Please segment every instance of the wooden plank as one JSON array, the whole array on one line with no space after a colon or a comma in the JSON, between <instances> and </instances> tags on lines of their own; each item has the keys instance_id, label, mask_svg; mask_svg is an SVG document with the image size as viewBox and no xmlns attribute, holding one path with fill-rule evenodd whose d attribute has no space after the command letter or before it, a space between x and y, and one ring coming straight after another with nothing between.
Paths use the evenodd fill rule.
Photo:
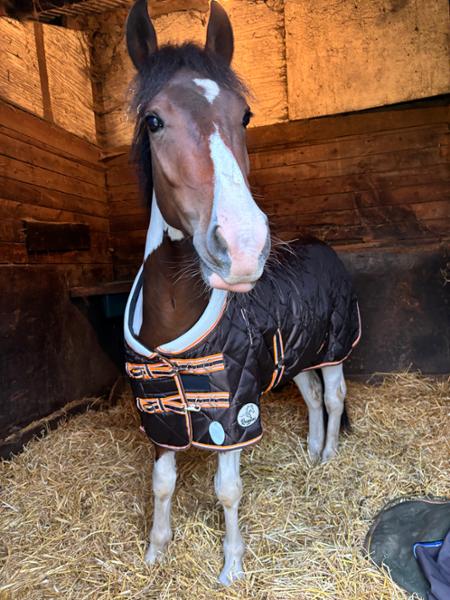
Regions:
<instances>
[{"instance_id":1,"label":"wooden plank","mask_svg":"<svg viewBox=\"0 0 450 600\"><path fill-rule=\"evenodd\" d=\"M86 167L91 170L101 173L105 173L105 167L103 163L98 161L92 162L72 155L61 148L56 149L48 144L30 136L9 128L5 125L0 123L0 133L8 137L22 142L26 144L45 151L56 156L67 159L72 163Z\"/></svg>"},{"instance_id":2,"label":"wooden plank","mask_svg":"<svg viewBox=\"0 0 450 600\"><path fill-rule=\"evenodd\" d=\"M403 0L399 3L388 0L372 0L364 3L346 2L339 0L285 0L286 45L289 111L290 120L322 115L346 112L448 93L450 86L448 31L449 25L448 4L447 0Z\"/></svg>"},{"instance_id":3,"label":"wooden plank","mask_svg":"<svg viewBox=\"0 0 450 600\"><path fill-rule=\"evenodd\" d=\"M70 296L74 298L84 298L94 296L110 294L121 294L130 292L132 284L132 280L127 279L127 280L116 281L103 283L99 285L83 286L74 287L70 289Z\"/></svg>"},{"instance_id":4,"label":"wooden plank","mask_svg":"<svg viewBox=\"0 0 450 600\"><path fill-rule=\"evenodd\" d=\"M39 272L45 272L51 269L52 273L63 277L67 287L68 288L83 286L95 285L103 281L107 282L113 280L113 270L112 263L97 263L93 262L86 264L76 264L70 263L49 265L44 263L37 264L33 264L32 268ZM11 278L13 278L15 273L22 269L27 270L30 266L26 264L2 264L3 269L10 268ZM26 252L24 244L21 244L22 249ZM1 248L0 250L0 258L1 256Z\"/></svg>"},{"instance_id":5,"label":"wooden plank","mask_svg":"<svg viewBox=\"0 0 450 600\"><path fill-rule=\"evenodd\" d=\"M91 215L85 215L66 210L56 209L5 199L0 197L0 222L10 219L18 223L27 218L55 222L59 221L84 223L90 227L93 231L98 231L109 232L109 219L106 217L99 217Z\"/></svg>"},{"instance_id":6,"label":"wooden plank","mask_svg":"<svg viewBox=\"0 0 450 600\"><path fill-rule=\"evenodd\" d=\"M142 205L140 198L138 196L138 190L130 194L127 200L116 200L115 194L111 194L109 202L109 212L111 221L114 221L116 217L123 216L140 215L144 220L144 218L148 220L148 208Z\"/></svg>"},{"instance_id":7,"label":"wooden plank","mask_svg":"<svg viewBox=\"0 0 450 600\"><path fill-rule=\"evenodd\" d=\"M3 134L0 129L0 145L4 155L29 164L35 166L50 170L65 176L69 176L84 182L90 183L101 188L105 186L105 178L104 173L100 170L86 166L77 162L72 159L68 159L60 156L54 152L46 150L10 136Z\"/></svg>"},{"instance_id":8,"label":"wooden plank","mask_svg":"<svg viewBox=\"0 0 450 600\"><path fill-rule=\"evenodd\" d=\"M25 182L3 177L2 182L2 196L4 199L22 202L27 204L60 210L70 211L80 215L88 215L102 217L108 217L108 209L106 200L89 199L87 202L86 198L71 194L67 194L56 190L51 190Z\"/></svg>"},{"instance_id":9,"label":"wooden plank","mask_svg":"<svg viewBox=\"0 0 450 600\"><path fill-rule=\"evenodd\" d=\"M111 220L111 232L124 232L129 231L140 230L145 229L148 225L149 219L145 211L141 211L143 212L133 215L126 215L118 216Z\"/></svg>"},{"instance_id":10,"label":"wooden plank","mask_svg":"<svg viewBox=\"0 0 450 600\"><path fill-rule=\"evenodd\" d=\"M349 174L335 177L315 178L302 180L300 185L296 182L277 183L264 186L258 186L259 191L266 200L271 202L289 200L299 197L312 197L340 193L351 193L356 191L375 190L386 190L403 187L406 182L412 186L416 185L420 186L435 183L444 183L450 181L450 165L445 164L426 166L419 169L406 169L367 174L363 173Z\"/></svg>"},{"instance_id":11,"label":"wooden plank","mask_svg":"<svg viewBox=\"0 0 450 600\"><path fill-rule=\"evenodd\" d=\"M446 220L450 219L450 202L447 196L447 199L422 203L367 206L357 200L353 208L340 210L316 212L303 212L299 210L294 210L290 213L281 214L277 213L270 218L270 223L276 227L285 229L289 226L301 228L311 226L318 228L343 225L347 226L360 225L373 226L386 223L402 223L409 222L415 227L420 227L428 221Z\"/></svg>"},{"instance_id":12,"label":"wooden plank","mask_svg":"<svg viewBox=\"0 0 450 600\"><path fill-rule=\"evenodd\" d=\"M128 232L115 232L111 234L110 241L114 254L114 258L116 258L123 251L126 258L127 253L134 254L140 254L142 260L144 249L147 230L135 230Z\"/></svg>"},{"instance_id":13,"label":"wooden plank","mask_svg":"<svg viewBox=\"0 0 450 600\"><path fill-rule=\"evenodd\" d=\"M271 149L250 154L250 162L252 170L330 160L348 158L361 157L397 151L415 150L424 148L437 147L448 143L449 134L447 125L440 124L435 126L425 126L390 132L382 132L370 135L363 135L340 138L324 143L304 143L281 151Z\"/></svg>"},{"instance_id":14,"label":"wooden plank","mask_svg":"<svg viewBox=\"0 0 450 600\"><path fill-rule=\"evenodd\" d=\"M375 244L382 246L394 244L398 248L407 243L414 243L443 242L450 239L449 232L450 220L432 219L419 224L413 221L389 223L354 225L339 225L311 226L295 228L278 226L274 228L274 233L283 239L288 240L296 239L304 235L313 235L334 246L343 245L350 246L354 244L371 245Z\"/></svg>"},{"instance_id":15,"label":"wooden plank","mask_svg":"<svg viewBox=\"0 0 450 600\"><path fill-rule=\"evenodd\" d=\"M252 173L251 181L260 186L281 182L298 181L304 179L318 178L339 176L345 174L364 174L399 170L404 168L419 169L423 166L436 165L445 162L440 153L439 148L432 147L424 149L393 152L373 155L360 158L356 157L348 159L339 159L306 164L301 164L283 167L277 167L261 170L256 170Z\"/></svg>"},{"instance_id":16,"label":"wooden plank","mask_svg":"<svg viewBox=\"0 0 450 600\"><path fill-rule=\"evenodd\" d=\"M48 25L44 25L44 38L48 75L48 79L54 119L57 124L69 131L92 142L96 142L96 132L93 105L92 87L90 77L90 54L86 32L72 30Z\"/></svg>"},{"instance_id":17,"label":"wooden plank","mask_svg":"<svg viewBox=\"0 0 450 600\"><path fill-rule=\"evenodd\" d=\"M144 250L145 246L146 230L134 230L136 231L124 232L118 232L111 235L110 244L113 250L113 259L115 263L119 262L133 262L136 264L140 264L143 259Z\"/></svg>"},{"instance_id":18,"label":"wooden plank","mask_svg":"<svg viewBox=\"0 0 450 600\"><path fill-rule=\"evenodd\" d=\"M24 220L25 230L26 245L28 253L39 253L62 252L77 250L90 250L91 244L90 229L88 225L80 223L48 222L29 220Z\"/></svg>"},{"instance_id":19,"label":"wooden plank","mask_svg":"<svg viewBox=\"0 0 450 600\"><path fill-rule=\"evenodd\" d=\"M31 165L21 161L4 156L0 158L0 168L8 178L17 180L20 182L25 181L32 185L69 194L86 199L102 200L106 201L106 193L104 188L82 181L39 167Z\"/></svg>"},{"instance_id":20,"label":"wooden plank","mask_svg":"<svg viewBox=\"0 0 450 600\"><path fill-rule=\"evenodd\" d=\"M112 189L117 186L129 185L132 184L136 186L138 185L138 177L136 172L131 165L118 165L112 167L107 170L106 175L107 186Z\"/></svg>"},{"instance_id":21,"label":"wooden plank","mask_svg":"<svg viewBox=\"0 0 450 600\"><path fill-rule=\"evenodd\" d=\"M445 106L422 107L392 110L388 108L380 110L294 121L251 129L247 130L247 140L249 151L252 152L259 148L272 148L276 146L288 146L292 144L296 145L305 142L312 143L317 141L335 139L341 137L395 130L424 125L448 124L450 117L450 109L447 101Z\"/></svg>"},{"instance_id":22,"label":"wooden plank","mask_svg":"<svg viewBox=\"0 0 450 600\"><path fill-rule=\"evenodd\" d=\"M318 219L322 215L344 210L352 210L357 211L361 208L378 207L402 205L428 205L434 202L444 202L450 205L450 183L440 182L432 185L428 184L421 186L411 186L390 190L356 190L352 192L312 196L292 196L286 199L266 200L260 204L264 211L271 216L278 217L304 215L315 215Z\"/></svg>"},{"instance_id":23,"label":"wooden plank","mask_svg":"<svg viewBox=\"0 0 450 600\"><path fill-rule=\"evenodd\" d=\"M101 152L97 146L87 141L82 139L59 126L50 123L11 104L0 99L0 123L8 128L30 137L55 149L72 157L92 163L100 162Z\"/></svg>"},{"instance_id":24,"label":"wooden plank","mask_svg":"<svg viewBox=\"0 0 450 600\"><path fill-rule=\"evenodd\" d=\"M43 104L33 26L31 23L20 23L12 19L0 18L0 37L2 41L2 67L0 71L0 97L7 101L13 102L38 115L43 116Z\"/></svg>"}]
</instances>

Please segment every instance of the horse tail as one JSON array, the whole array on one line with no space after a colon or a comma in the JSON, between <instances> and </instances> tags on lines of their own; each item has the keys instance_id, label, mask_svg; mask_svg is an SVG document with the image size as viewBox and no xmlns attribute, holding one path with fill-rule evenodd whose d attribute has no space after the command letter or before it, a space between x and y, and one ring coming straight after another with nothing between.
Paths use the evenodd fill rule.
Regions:
<instances>
[{"instance_id":1,"label":"horse tail","mask_svg":"<svg viewBox=\"0 0 450 600\"><path fill-rule=\"evenodd\" d=\"M345 434L350 434L352 431L352 426L350 418L347 411L345 400L344 399L344 403L343 412L341 418L341 423L340 425L341 431L347 433Z\"/></svg>"}]
</instances>

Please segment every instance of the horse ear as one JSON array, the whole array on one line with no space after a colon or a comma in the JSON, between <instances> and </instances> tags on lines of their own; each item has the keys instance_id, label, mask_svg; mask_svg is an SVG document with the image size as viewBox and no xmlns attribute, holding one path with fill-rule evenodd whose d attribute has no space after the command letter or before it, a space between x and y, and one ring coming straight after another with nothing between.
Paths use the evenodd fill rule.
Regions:
<instances>
[{"instance_id":1,"label":"horse ear","mask_svg":"<svg viewBox=\"0 0 450 600\"><path fill-rule=\"evenodd\" d=\"M126 24L126 37L128 52L131 59L134 65L138 71L142 71L151 54L157 50L157 39L155 30L148 13L147 6L147 0L136 0L129 13Z\"/></svg>"},{"instance_id":2,"label":"horse ear","mask_svg":"<svg viewBox=\"0 0 450 600\"><path fill-rule=\"evenodd\" d=\"M211 0L210 16L207 28L207 36L205 48L220 55L229 65L232 59L234 47L234 42L232 26L226 12L220 4L215 0Z\"/></svg>"}]
</instances>

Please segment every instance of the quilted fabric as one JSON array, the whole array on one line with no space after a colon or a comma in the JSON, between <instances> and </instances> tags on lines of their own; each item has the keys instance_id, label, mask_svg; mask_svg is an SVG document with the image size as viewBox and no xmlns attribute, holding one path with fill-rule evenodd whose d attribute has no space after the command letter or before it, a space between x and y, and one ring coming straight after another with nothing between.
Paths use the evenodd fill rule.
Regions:
<instances>
[{"instance_id":1,"label":"quilted fabric","mask_svg":"<svg viewBox=\"0 0 450 600\"><path fill-rule=\"evenodd\" d=\"M152 441L158 445L175 449L185 449L192 445L209 449L220 450L243 447L259 440L263 432L258 407L261 395L276 385L292 378L301 371L344 361L360 338L360 324L358 306L349 275L333 249L315 239L295 243L280 254L276 261L268 264L262 277L249 294L230 294L225 310L213 329L181 355L156 353L150 358L144 358L126 346L127 370L140 412L143 428Z\"/></svg>"}]
</instances>

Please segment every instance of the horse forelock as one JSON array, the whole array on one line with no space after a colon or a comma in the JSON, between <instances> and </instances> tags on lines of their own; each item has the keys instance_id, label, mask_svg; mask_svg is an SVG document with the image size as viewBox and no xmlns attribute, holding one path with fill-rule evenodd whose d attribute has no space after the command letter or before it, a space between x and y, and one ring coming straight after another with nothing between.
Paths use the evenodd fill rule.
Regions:
<instances>
[{"instance_id":1,"label":"horse forelock","mask_svg":"<svg viewBox=\"0 0 450 600\"><path fill-rule=\"evenodd\" d=\"M131 157L138 170L141 193L146 203L151 206L153 186L150 142L145 124L146 108L149 102L164 88L177 72L182 69L193 72L194 76L201 80L210 80L216 83L219 87L233 92L245 98L250 94L244 83L220 56L193 43L189 42L181 45L167 45L163 46L151 56L144 70L137 74L132 86L133 94L131 105L131 109L137 117L132 146Z\"/></svg>"}]
</instances>

